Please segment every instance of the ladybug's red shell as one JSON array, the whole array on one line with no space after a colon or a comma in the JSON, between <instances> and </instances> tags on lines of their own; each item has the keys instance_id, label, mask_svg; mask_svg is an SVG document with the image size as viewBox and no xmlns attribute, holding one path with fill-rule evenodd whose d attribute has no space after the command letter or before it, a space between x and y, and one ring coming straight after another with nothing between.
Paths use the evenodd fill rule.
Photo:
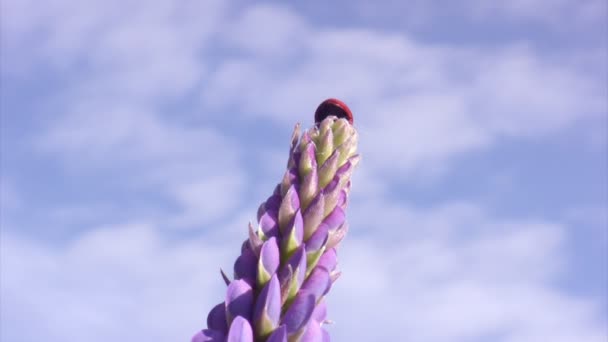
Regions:
<instances>
[{"instance_id":1,"label":"ladybug's red shell","mask_svg":"<svg viewBox=\"0 0 608 342\"><path fill-rule=\"evenodd\" d=\"M346 118L351 125L355 122L354 121L353 114L347 105L343 102L339 100L334 98L330 98L322 102L318 107L315 113L315 124L320 122L327 117L332 115L341 118Z\"/></svg>"}]
</instances>

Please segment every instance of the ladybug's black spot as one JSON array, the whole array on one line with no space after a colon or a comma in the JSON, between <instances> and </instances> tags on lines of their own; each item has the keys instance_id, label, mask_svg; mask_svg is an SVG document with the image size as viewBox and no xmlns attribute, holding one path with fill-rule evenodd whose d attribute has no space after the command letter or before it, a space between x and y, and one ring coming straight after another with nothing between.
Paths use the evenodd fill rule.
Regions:
<instances>
[{"instance_id":1,"label":"ladybug's black spot","mask_svg":"<svg viewBox=\"0 0 608 342\"><path fill-rule=\"evenodd\" d=\"M352 114L347 106L342 101L334 99L328 99L321 103L318 107L315 113L315 122L319 123L323 120L329 116L335 116L339 118L343 118L348 120L352 125L353 121L353 117Z\"/></svg>"}]
</instances>

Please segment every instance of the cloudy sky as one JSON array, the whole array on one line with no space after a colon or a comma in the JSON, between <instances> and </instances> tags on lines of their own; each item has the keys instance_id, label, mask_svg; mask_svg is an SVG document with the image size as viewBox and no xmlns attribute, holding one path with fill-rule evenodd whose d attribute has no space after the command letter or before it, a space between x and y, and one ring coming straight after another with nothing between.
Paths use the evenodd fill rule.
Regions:
<instances>
[{"instance_id":1,"label":"cloudy sky","mask_svg":"<svg viewBox=\"0 0 608 342\"><path fill-rule=\"evenodd\" d=\"M291 130L296 121L309 127L315 107L326 97L337 97L348 103L355 115L363 160L354 179L349 213L350 233L340 252L341 277L329 296L332 339L336 341L505 342L604 342L608 333L608 245L607 226L608 10L604 0L422 1L251 2L247 1L3 0L1 4L1 139L0 340L8 342L123 341L186 341L205 324L206 312L225 296L218 268L230 269L260 202L270 194L284 171Z\"/></svg>"}]
</instances>

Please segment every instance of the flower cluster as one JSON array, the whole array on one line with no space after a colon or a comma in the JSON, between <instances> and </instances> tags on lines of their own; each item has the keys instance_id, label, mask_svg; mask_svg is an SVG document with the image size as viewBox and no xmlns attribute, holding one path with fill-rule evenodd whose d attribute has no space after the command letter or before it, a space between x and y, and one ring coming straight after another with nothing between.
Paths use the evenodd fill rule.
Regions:
<instances>
[{"instance_id":1,"label":"flower cluster","mask_svg":"<svg viewBox=\"0 0 608 342\"><path fill-rule=\"evenodd\" d=\"M329 341L329 335L322 325L326 322L326 306L324 298L339 275L336 249L348 230L345 214L350 186L351 175L360 158L356 153L358 137L356 130L347 119L330 115L302 134L297 124L293 134L287 170L282 180L273 193L258 209L258 227L249 224L249 238L242 244L241 253L234 265L234 277L232 281L222 272L227 288L225 300L212 309L207 318L207 327L192 338L192 342L215 341L243 342L248 341L289 342L296 341Z\"/></svg>"}]
</instances>

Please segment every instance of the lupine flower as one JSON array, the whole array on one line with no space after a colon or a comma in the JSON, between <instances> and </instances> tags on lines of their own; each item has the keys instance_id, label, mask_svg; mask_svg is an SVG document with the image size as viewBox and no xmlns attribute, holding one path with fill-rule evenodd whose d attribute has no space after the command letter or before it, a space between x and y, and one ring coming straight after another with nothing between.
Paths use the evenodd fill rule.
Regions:
<instances>
[{"instance_id":1,"label":"lupine flower","mask_svg":"<svg viewBox=\"0 0 608 342\"><path fill-rule=\"evenodd\" d=\"M338 100L330 99L323 102L315 112L315 126L301 134L299 124L295 127L291 142L287 169L281 182L276 187L273 193L259 208L257 216L257 228L249 223L249 237L242 245L240 255L234 263L234 280L230 279L221 271L227 286L226 296L223 302L212 308L207 317L207 327L192 338L192 342L215 341L239 342L260 341L274 342L313 341L329 341L329 335L323 326L327 321L325 297L340 274L337 268L337 248L348 229L345 215L351 183L351 175L360 158L356 153L358 136L354 127L352 114L346 105Z\"/></svg>"}]
</instances>

